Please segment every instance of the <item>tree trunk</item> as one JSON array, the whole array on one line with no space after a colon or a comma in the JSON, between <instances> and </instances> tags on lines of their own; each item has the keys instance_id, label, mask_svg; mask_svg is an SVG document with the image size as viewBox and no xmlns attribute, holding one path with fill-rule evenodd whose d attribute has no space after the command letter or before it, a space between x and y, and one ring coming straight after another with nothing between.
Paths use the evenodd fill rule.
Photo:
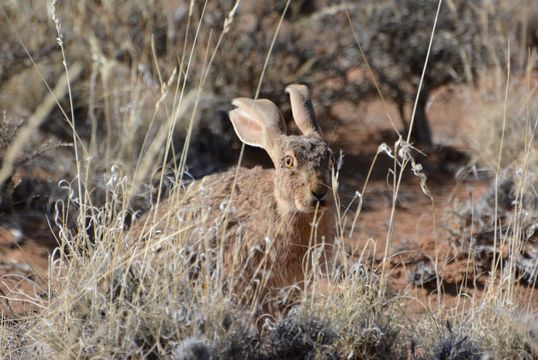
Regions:
<instances>
[{"instance_id":1,"label":"tree trunk","mask_svg":"<svg viewBox=\"0 0 538 360\"><path fill-rule=\"evenodd\" d=\"M433 144L431 131L429 123L426 112L426 107L429 97L428 92L424 91L421 95L418 100L415 116L414 125L412 131L412 139L424 146L431 147Z\"/></svg>"}]
</instances>

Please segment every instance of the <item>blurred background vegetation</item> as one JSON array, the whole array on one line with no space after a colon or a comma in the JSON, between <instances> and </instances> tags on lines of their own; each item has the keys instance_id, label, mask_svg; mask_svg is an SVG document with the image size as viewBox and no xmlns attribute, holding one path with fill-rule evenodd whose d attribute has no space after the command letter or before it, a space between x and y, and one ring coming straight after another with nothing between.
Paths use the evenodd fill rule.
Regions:
<instances>
[{"instance_id":1,"label":"blurred background vegetation","mask_svg":"<svg viewBox=\"0 0 538 360\"><path fill-rule=\"evenodd\" d=\"M68 66L81 66L81 74L71 80L76 132L79 138L83 161L88 161L88 176L97 178L116 164L132 174L143 155L150 157L144 163L157 165L143 170L145 183L158 170L159 158L168 153L167 165L177 161L183 146L192 112L196 108L188 167L193 176L198 177L228 166L236 161L239 145L226 116L232 97L254 96L277 24L286 5L286 1L242 2L215 53L211 58L226 19L235 5L233 1L194 2L166 0L113 2L85 0L58 2L55 7ZM289 119L289 108L282 90L288 83L301 82L311 86L315 105L325 127L334 129L347 122L360 122L363 103L381 96L398 107L400 119L392 119L396 130L406 134L422 73L438 5L437 1L419 0L351 1L339 3L322 0L291 2L278 33L260 89L259 97L267 97L282 105ZM432 92L443 86L462 82L475 85L484 77L503 78L509 56L513 59L510 72L522 74L533 57L538 39L537 5L534 1L448 0L441 6L420 95L417 100L412 140L426 151L434 145L426 108ZM37 112L50 92L45 83L52 89L65 71L55 26L51 18L51 3L34 1L5 1L1 7L0 104L4 132L0 145L0 151L6 151L18 128ZM40 115L39 130L26 140L26 148L17 154L17 164L37 162L56 179L73 174L72 149L57 147L73 142L72 128L66 117L71 109L65 92L58 99L64 111L54 105ZM16 185L6 179L2 185L2 204L24 200L12 199ZM169 152L165 151L165 137L158 135L165 123L175 129ZM172 76L181 76L182 91L180 101L173 81L166 87Z\"/></svg>"}]
</instances>

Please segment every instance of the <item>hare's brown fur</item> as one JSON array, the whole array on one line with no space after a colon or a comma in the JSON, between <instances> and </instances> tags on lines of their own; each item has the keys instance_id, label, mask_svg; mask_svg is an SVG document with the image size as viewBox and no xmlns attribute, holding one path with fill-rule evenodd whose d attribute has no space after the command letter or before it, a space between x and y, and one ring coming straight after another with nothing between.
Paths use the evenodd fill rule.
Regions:
<instances>
[{"instance_id":1,"label":"hare's brown fur","mask_svg":"<svg viewBox=\"0 0 538 360\"><path fill-rule=\"evenodd\" d=\"M241 99L235 103L239 107L230 116L237 133L244 142L263 147L272 158L275 169L252 168L232 168L226 172L205 177L192 183L179 198L175 197L164 200L158 208L158 213L179 214L184 221L186 214L199 214L190 225L188 237L191 242L202 238L213 246L219 238L225 241L224 265L226 274L231 278L241 279L232 286L238 293L251 295L253 290L259 290L262 296L271 296L281 289L300 283L304 280L305 258L312 246L323 241L329 248L332 243L335 231L335 216L331 188L331 152L328 146L322 139L305 87L296 85L290 91L295 120L304 135L299 136L288 136L280 113L273 104L266 100ZM141 226L146 226L151 222L155 235L169 232L157 213L150 213L136 225L133 234L141 233Z\"/></svg>"}]
</instances>

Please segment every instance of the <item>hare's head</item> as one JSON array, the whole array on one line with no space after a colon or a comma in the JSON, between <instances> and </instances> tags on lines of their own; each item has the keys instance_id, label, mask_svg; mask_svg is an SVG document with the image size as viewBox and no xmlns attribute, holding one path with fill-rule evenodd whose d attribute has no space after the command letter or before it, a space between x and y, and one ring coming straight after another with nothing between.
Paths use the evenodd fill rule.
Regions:
<instances>
[{"instance_id":1,"label":"hare's head","mask_svg":"<svg viewBox=\"0 0 538 360\"><path fill-rule=\"evenodd\" d=\"M234 99L233 104L237 107L229 113L236 133L245 144L264 148L270 156L275 166L275 174L274 179L275 185L274 194L281 210L286 211L313 212L317 206L322 209L331 205L332 196L331 187L332 152L327 144L323 141L318 123L315 116L307 87L303 85L290 85L285 90L290 96L293 117L302 135L287 135L287 129L282 113L274 103L266 99L255 100L246 98L240 98Z\"/></svg>"}]
</instances>

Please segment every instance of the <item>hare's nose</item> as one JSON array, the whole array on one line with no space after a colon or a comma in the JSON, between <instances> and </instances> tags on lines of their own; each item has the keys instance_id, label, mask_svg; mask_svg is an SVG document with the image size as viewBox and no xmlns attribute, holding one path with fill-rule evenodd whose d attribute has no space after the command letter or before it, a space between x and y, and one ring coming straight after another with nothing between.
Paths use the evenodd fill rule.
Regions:
<instances>
[{"instance_id":1,"label":"hare's nose","mask_svg":"<svg viewBox=\"0 0 538 360\"><path fill-rule=\"evenodd\" d=\"M311 191L312 194L318 202L322 203L327 197L327 189L323 187Z\"/></svg>"}]
</instances>

